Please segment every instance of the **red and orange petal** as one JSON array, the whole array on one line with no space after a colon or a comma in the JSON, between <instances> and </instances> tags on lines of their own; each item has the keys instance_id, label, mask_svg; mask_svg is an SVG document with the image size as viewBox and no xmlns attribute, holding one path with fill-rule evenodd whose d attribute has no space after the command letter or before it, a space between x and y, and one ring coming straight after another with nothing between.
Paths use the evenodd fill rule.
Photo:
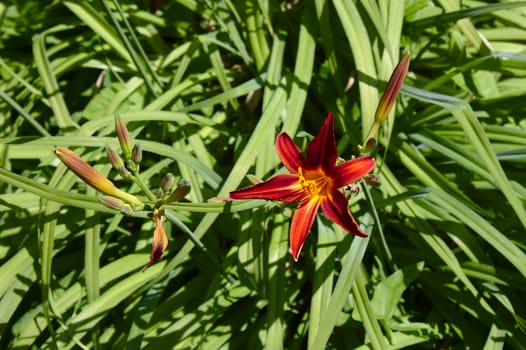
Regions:
<instances>
[{"instance_id":1,"label":"red and orange petal","mask_svg":"<svg viewBox=\"0 0 526 350\"><path fill-rule=\"evenodd\" d=\"M298 261L299 256L307 235L308 234L313 223L320 204L319 200L311 199L307 199L301 202L294 214L293 217L290 229L290 247L291 253L295 261Z\"/></svg>"},{"instance_id":2,"label":"red and orange petal","mask_svg":"<svg viewBox=\"0 0 526 350\"><path fill-rule=\"evenodd\" d=\"M369 156L365 156L346 161L343 163L336 166L332 169L328 175L332 178L333 182L335 188L340 188L349 184L357 181L368 174L376 165L375 159Z\"/></svg>"},{"instance_id":3,"label":"red and orange petal","mask_svg":"<svg viewBox=\"0 0 526 350\"><path fill-rule=\"evenodd\" d=\"M277 135L276 142L276 148L278 155L280 159L284 165L291 173L296 174L298 173L298 168L300 167L305 168L307 164L305 158L301 153L298 147L287 133L283 132Z\"/></svg>"},{"instance_id":4,"label":"red and orange petal","mask_svg":"<svg viewBox=\"0 0 526 350\"><path fill-rule=\"evenodd\" d=\"M168 239L164 230L162 226L162 222L161 215L162 215L157 208L154 212L154 218L156 221L156 227L154 231L153 240L152 250L149 262L144 266L142 270L143 272L150 267L156 262L161 260L163 254L167 247L168 243Z\"/></svg>"},{"instance_id":5,"label":"red and orange petal","mask_svg":"<svg viewBox=\"0 0 526 350\"><path fill-rule=\"evenodd\" d=\"M114 192L115 188L114 184L107 178L92 167L75 153L67 148L61 147L56 147L54 150L55 155L72 171L86 183L97 190L105 194L111 194Z\"/></svg>"},{"instance_id":6,"label":"red and orange petal","mask_svg":"<svg viewBox=\"0 0 526 350\"><path fill-rule=\"evenodd\" d=\"M359 226L350 212L348 206L348 202L344 195L340 191L336 191L322 201L321 206L322 211L327 218L341 226L344 230L351 233L351 234L363 237L368 237Z\"/></svg>"},{"instance_id":7,"label":"red and orange petal","mask_svg":"<svg viewBox=\"0 0 526 350\"><path fill-rule=\"evenodd\" d=\"M319 131L307 147L307 161L310 167L317 167L321 165L322 168L327 169L334 167L338 156L337 152L336 143L334 132L334 122L332 113L329 113Z\"/></svg>"},{"instance_id":8,"label":"red and orange petal","mask_svg":"<svg viewBox=\"0 0 526 350\"><path fill-rule=\"evenodd\" d=\"M300 184L298 175L292 174L280 174L262 183L246 187L230 192L230 198L235 199L263 199L276 200L289 203L294 202L300 199L304 193L303 188Z\"/></svg>"}]
</instances>

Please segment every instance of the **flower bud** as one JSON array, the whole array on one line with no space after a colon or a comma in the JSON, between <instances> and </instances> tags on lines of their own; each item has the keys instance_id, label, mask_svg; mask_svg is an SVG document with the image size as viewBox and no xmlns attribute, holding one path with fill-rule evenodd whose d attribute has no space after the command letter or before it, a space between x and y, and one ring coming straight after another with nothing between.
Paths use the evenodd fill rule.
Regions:
<instances>
[{"instance_id":1,"label":"flower bud","mask_svg":"<svg viewBox=\"0 0 526 350\"><path fill-rule=\"evenodd\" d=\"M174 175L171 173L167 173L162 179L160 185L160 189L161 187L162 191L167 192L170 190L174 182Z\"/></svg>"},{"instance_id":2,"label":"flower bud","mask_svg":"<svg viewBox=\"0 0 526 350\"><path fill-rule=\"evenodd\" d=\"M409 51L403 57L394 70L392 74L382 97L376 109L374 121L365 139L366 144L362 147L359 147L362 153L367 153L373 150L376 146L375 136L381 124L384 122L395 103L399 92L402 86L408 71L410 60Z\"/></svg>"},{"instance_id":3,"label":"flower bud","mask_svg":"<svg viewBox=\"0 0 526 350\"><path fill-rule=\"evenodd\" d=\"M382 179L380 175L378 174L369 174L365 179L366 183L371 186L374 187L379 187L382 183Z\"/></svg>"},{"instance_id":4,"label":"flower bud","mask_svg":"<svg viewBox=\"0 0 526 350\"><path fill-rule=\"evenodd\" d=\"M86 183L101 193L118 198L124 201L140 207L142 206L142 202L138 198L119 189L108 179L100 173L69 149L62 147L56 147L54 150L55 155L72 171Z\"/></svg>"},{"instance_id":5,"label":"flower bud","mask_svg":"<svg viewBox=\"0 0 526 350\"><path fill-rule=\"evenodd\" d=\"M132 145L128 130L125 124L121 118L117 113L115 116L115 126L117 137L124 155L126 159L130 159L132 154Z\"/></svg>"},{"instance_id":6,"label":"flower bud","mask_svg":"<svg viewBox=\"0 0 526 350\"><path fill-rule=\"evenodd\" d=\"M383 123L389 112L393 106L407 74L410 62L410 56L408 51L403 57L396 67L391 76L389 80L388 84L377 108L375 115L375 122L379 124Z\"/></svg>"},{"instance_id":7,"label":"flower bud","mask_svg":"<svg viewBox=\"0 0 526 350\"><path fill-rule=\"evenodd\" d=\"M100 203L109 208L112 209L120 210L124 205L125 204L122 200L115 197L103 195L99 194L97 197Z\"/></svg>"},{"instance_id":8,"label":"flower bud","mask_svg":"<svg viewBox=\"0 0 526 350\"><path fill-rule=\"evenodd\" d=\"M177 202L178 201L182 200L191 190L191 186L189 182L183 179L180 179L178 183L176 188L170 195L166 200L165 203Z\"/></svg>"},{"instance_id":9,"label":"flower bud","mask_svg":"<svg viewBox=\"0 0 526 350\"><path fill-rule=\"evenodd\" d=\"M124 163L120 156L118 155L116 151L107 144L105 146L107 157L110 162L115 169L119 171L119 168L124 166Z\"/></svg>"},{"instance_id":10,"label":"flower bud","mask_svg":"<svg viewBox=\"0 0 526 350\"><path fill-rule=\"evenodd\" d=\"M118 171L121 176L125 179L129 179L131 175L129 170L123 165L122 166L118 168Z\"/></svg>"},{"instance_id":11,"label":"flower bud","mask_svg":"<svg viewBox=\"0 0 526 350\"><path fill-rule=\"evenodd\" d=\"M134 145L132 152L132 159L135 164L140 164L140 163L142 160L143 153L142 150L142 146L139 144L141 143L138 143Z\"/></svg>"}]
</instances>

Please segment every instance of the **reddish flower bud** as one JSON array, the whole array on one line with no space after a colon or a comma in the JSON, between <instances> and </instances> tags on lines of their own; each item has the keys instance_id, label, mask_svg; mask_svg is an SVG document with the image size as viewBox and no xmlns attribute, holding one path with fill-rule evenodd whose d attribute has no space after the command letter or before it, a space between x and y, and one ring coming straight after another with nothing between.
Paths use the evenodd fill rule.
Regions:
<instances>
[{"instance_id":1,"label":"reddish flower bud","mask_svg":"<svg viewBox=\"0 0 526 350\"><path fill-rule=\"evenodd\" d=\"M134 145L132 152L132 159L135 164L140 164L140 163L142 160L143 153L142 152L142 148L140 144L141 143L138 143Z\"/></svg>"},{"instance_id":2,"label":"reddish flower bud","mask_svg":"<svg viewBox=\"0 0 526 350\"><path fill-rule=\"evenodd\" d=\"M170 173L167 173L162 179L160 184L160 188L161 188L163 192L168 192L171 188L173 184L174 180L174 175Z\"/></svg>"},{"instance_id":3,"label":"reddish flower bud","mask_svg":"<svg viewBox=\"0 0 526 350\"><path fill-rule=\"evenodd\" d=\"M388 84L377 108L375 115L375 122L379 124L383 123L389 112L393 106L407 74L410 62L410 57L409 53L406 53L396 67L391 76L389 80Z\"/></svg>"},{"instance_id":4,"label":"reddish flower bud","mask_svg":"<svg viewBox=\"0 0 526 350\"><path fill-rule=\"evenodd\" d=\"M132 154L132 145L128 130L125 124L121 118L117 113L115 116L115 127L117 135L121 148L126 159L130 159Z\"/></svg>"},{"instance_id":5,"label":"reddish flower bud","mask_svg":"<svg viewBox=\"0 0 526 350\"><path fill-rule=\"evenodd\" d=\"M72 171L86 183L95 189L104 194L115 197L139 207L142 206L142 202L138 198L119 189L108 179L100 173L69 149L62 147L56 147L54 150L55 155Z\"/></svg>"},{"instance_id":6,"label":"reddish flower bud","mask_svg":"<svg viewBox=\"0 0 526 350\"><path fill-rule=\"evenodd\" d=\"M124 162L123 161L116 151L107 144L105 146L106 154L108 159L112 165L118 171L120 167L124 166Z\"/></svg>"},{"instance_id":7,"label":"reddish flower bud","mask_svg":"<svg viewBox=\"0 0 526 350\"><path fill-rule=\"evenodd\" d=\"M103 195L98 195L97 198L101 204L111 209L114 209L119 210L123 207L125 203L120 199L115 197Z\"/></svg>"},{"instance_id":8,"label":"reddish flower bud","mask_svg":"<svg viewBox=\"0 0 526 350\"><path fill-rule=\"evenodd\" d=\"M378 105L375 115L374 121L365 139L365 144L363 147L359 147L362 153L367 153L373 150L376 146L375 136L380 125L384 122L393 106L407 74L410 62L410 57L409 53L406 53L396 67L393 72L390 78L384 93Z\"/></svg>"},{"instance_id":9,"label":"reddish flower bud","mask_svg":"<svg viewBox=\"0 0 526 350\"><path fill-rule=\"evenodd\" d=\"M367 184L374 187L379 187L382 183L382 179L380 175L378 174L369 174L365 179Z\"/></svg>"},{"instance_id":10,"label":"reddish flower bud","mask_svg":"<svg viewBox=\"0 0 526 350\"><path fill-rule=\"evenodd\" d=\"M167 203L176 202L182 200L191 190L191 186L189 182L183 179L180 179L178 183L176 188L165 201Z\"/></svg>"}]
</instances>

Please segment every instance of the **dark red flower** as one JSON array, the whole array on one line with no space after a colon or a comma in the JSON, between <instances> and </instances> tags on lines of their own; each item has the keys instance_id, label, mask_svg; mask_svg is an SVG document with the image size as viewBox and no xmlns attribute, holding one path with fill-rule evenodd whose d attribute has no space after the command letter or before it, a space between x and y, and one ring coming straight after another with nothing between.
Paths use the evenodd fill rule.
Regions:
<instances>
[{"instance_id":1,"label":"dark red flower","mask_svg":"<svg viewBox=\"0 0 526 350\"><path fill-rule=\"evenodd\" d=\"M375 160L369 156L356 158L337 164L337 153L333 117L330 112L319 132L307 147L306 156L302 154L289 135L283 132L278 135L276 141L277 153L285 167L289 170L290 174L277 175L265 182L239 189L230 193L231 199L265 199L276 200L289 203L299 201L297 209L293 217L290 232L290 238L291 252L296 262L306 237L313 223L316 213L320 207L325 216L352 234L364 237L367 236L361 229L351 214L348 207L348 201L339 189L364 177L375 167Z\"/></svg>"}]
</instances>

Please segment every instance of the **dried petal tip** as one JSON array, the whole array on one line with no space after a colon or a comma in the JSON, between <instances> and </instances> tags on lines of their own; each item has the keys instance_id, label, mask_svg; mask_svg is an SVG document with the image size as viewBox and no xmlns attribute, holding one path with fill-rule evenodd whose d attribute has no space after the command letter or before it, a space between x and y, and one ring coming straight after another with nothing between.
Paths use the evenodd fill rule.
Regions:
<instances>
[{"instance_id":1,"label":"dried petal tip","mask_svg":"<svg viewBox=\"0 0 526 350\"><path fill-rule=\"evenodd\" d=\"M130 159L132 155L132 145L128 130L125 124L121 118L117 113L115 116L115 127L117 135L121 148L126 159Z\"/></svg>"},{"instance_id":2,"label":"dried petal tip","mask_svg":"<svg viewBox=\"0 0 526 350\"><path fill-rule=\"evenodd\" d=\"M159 209L155 209L153 215L154 219L156 222L156 227L154 231L153 240L153 244L149 262L145 265L141 271L144 272L155 263L161 260L164 252L168 244L168 240L165 232L162 226L162 214Z\"/></svg>"}]
</instances>

